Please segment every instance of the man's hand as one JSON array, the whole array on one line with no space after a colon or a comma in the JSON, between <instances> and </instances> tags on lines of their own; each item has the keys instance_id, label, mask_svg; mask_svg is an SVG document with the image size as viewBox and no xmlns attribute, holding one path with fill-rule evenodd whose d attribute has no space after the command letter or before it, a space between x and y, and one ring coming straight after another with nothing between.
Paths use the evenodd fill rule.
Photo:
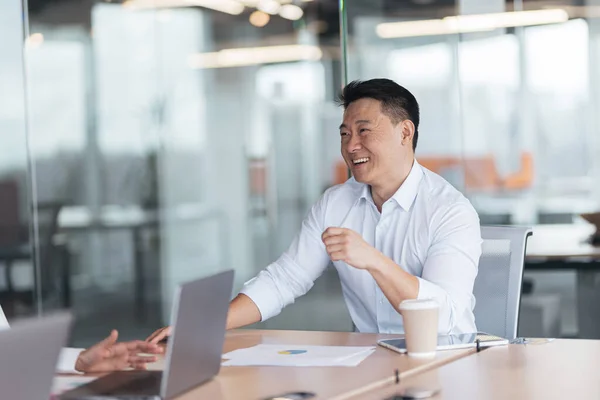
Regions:
<instances>
[{"instance_id":1,"label":"man's hand","mask_svg":"<svg viewBox=\"0 0 600 400\"><path fill-rule=\"evenodd\" d=\"M322 240L332 261L342 261L358 269L367 269L374 268L380 260L382 255L379 251L369 244L356 232L352 230L344 228L328 227L322 235Z\"/></svg>"},{"instance_id":2,"label":"man's hand","mask_svg":"<svg viewBox=\"0 0 600 400\"><path fill-rule=\"evenodd\" d=\"M146 369L146 364L156 361L156 356L139 356L140 353L158 354L163 352L161 347L155 344L142 341L134 341L117 343L118 333L116 330L112 330L109 336L105 339L84 351L79 356L75 365L76 370L82 372L91 373L108 372L127 368L142 369Z\"/></svg>"},{"instance_id":3,"label":"man's hand","mask_svg":"<svg viewBox=\"0 0 600 400\"><path fill-rule=\"evenodd\" d=\"M171 335L171 326L166 326L168 327L164 327L157 330L149 336L146 340L146 342L149 342L153 344L158 344L161 340L165 339L169 336Z\"/></svg>"}]
</instances>

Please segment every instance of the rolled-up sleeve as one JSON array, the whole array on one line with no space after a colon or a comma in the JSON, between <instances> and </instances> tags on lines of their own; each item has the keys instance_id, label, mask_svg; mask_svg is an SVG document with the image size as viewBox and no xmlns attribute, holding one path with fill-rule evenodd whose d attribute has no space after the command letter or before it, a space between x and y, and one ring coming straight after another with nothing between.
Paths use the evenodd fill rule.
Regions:
<instances>
[{"instance_id":1,"label":"rolled-up sleeve","mask_svg":"<svg viewBox=\"0 0 600 400\"><path fill-rule=\"evenodd\" d=\"M276 261L245 284L241 292L250 298L257 306L261 314L261 320L264 321L279 314L284 307L294 302L296 298L300 297L309 291L317 278L321 275L328 264L329 258L321 238L324 229L323 223L327 206L327 191L311 209L302 224L301 229L286 252Z\"/></svg>"},{"instance_id":2,"label":"rolled-up sleeve","mask_svg":"<svg viewBox=\"0 0 600 400\"><path fill-rule=\"evenodd\" d=\"M418 299L433 298L440 304L438 332L445 334L476 331L472 310L474 306L473 287L477 274L482 242L479 220L477 214L470 204L461 202L453 205L447 210L440 214L439 222L433 229L433 239L431 243L419 282Z\"/></svg>"}]
</instances>

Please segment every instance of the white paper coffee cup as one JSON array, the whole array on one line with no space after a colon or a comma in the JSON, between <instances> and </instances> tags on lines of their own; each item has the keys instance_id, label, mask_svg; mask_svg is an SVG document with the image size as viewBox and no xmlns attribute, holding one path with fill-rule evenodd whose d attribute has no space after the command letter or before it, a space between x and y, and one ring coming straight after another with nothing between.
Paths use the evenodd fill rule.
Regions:
<instances>
[{"instance_id":1,"label":"white paper coffee cup","mask_svg":"<svg viewBox=\"0 0 600 400\"><path fill-rule=\"evenodd\" d=\"M404 324L405 338L408 355L412 357L423 358L430 358L434 357L436 353L439 310L439 305L434 299L424 299L406 300L400 304L399 309L402 315Z\"/></svg>"}]
</instances>

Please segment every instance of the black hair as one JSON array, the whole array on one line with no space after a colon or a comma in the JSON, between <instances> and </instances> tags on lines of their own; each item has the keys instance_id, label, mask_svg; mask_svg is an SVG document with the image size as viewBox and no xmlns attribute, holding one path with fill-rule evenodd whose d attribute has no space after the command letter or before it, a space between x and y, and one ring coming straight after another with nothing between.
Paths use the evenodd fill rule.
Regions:
<instances>
[{"instance_id":1,"label":"black hair","mask_svg":"<svg viewBox=\"0 0 600 400\"><path fill-rule=\"evenodd\" d=\"M407 119L413 122L415 129L413 140L413 152L416 148L418 139L418 129L420 118L420 114L418 102L412 93L405 88L388 79L372 79L365 81L355 80L346 85L343 90L338 99L338 103L347 109L350 104L358 100L365 98L370 98L380 101L381 105L381 110L392 122L395 125L402 121Z\"/></svg>"}]
</instances>

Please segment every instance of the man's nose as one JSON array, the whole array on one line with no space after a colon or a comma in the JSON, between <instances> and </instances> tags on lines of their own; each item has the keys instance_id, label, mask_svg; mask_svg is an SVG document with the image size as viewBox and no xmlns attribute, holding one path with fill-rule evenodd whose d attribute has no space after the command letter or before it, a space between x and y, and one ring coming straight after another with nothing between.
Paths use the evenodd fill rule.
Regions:
<instances>
[{"instance_id":1,"label":"man's nose","mask_svg":"<svg viewBox=\"0 0 600 400\"><path fill-rule=\"evenodd\" d=\"M360 137L357 135L351 135L350 140L348 141L346 145L346 149L349 153L353 153L361 149L362 145Z\"/></svg>"}]
</instances>

